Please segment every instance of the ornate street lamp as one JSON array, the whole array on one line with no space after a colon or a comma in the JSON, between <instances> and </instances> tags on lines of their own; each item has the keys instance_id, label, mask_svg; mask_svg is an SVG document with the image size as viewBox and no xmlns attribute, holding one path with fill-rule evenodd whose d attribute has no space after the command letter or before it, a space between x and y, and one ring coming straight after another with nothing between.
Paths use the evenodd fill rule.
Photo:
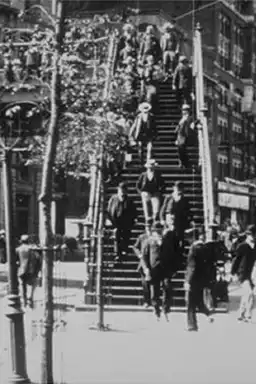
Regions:
<instances>
[{"instance_id":1,"label":"ornate street lamp","mask_svg":"<svg viewBox=\"0 0 256 384\"><path fill-rule=\"evenodd\" d=\"M11 172L12 166L12 157L14 152L21 152L29 149L22 146L22 139L31 136L35 133L32 129L33 123L33 113L38 110L37 104L27 101L27 102L8 104L3 107L0 111L0 149L2 154L5 216L6 246L8 270L8 285L7 306L6 315L9 321L10 339L10 349L12 365L12 372L9 379L9 384L18 383L30 383L27 375L25 342L23 317L24 313L21 308L17 271L17 263L15 251L15 244L13 216L13 205L12 176Z\"/></svg>"}]
</instances>

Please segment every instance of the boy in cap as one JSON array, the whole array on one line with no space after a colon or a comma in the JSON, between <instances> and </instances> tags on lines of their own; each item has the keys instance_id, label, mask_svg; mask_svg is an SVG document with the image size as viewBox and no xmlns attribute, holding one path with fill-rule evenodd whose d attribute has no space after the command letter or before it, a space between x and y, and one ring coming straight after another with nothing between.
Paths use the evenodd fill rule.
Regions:
<instances>
[{"instance_id":1,"label":"boy in cap","mask_svg":"<svg viewBox=\"0 0 256 384\"><path fill-rule=\"evenodd\" d=\"M175 68L174 68L176 56L178 54L179 48L178 40L174 24L168 23L163 27L163 29L164 33L161 38L160 44L162 52L163 67L165 76L165 80L167 80L169 76L173 74Z\"/></svg>"},{"instance_id":2,"label":"boy in cap","mask_svg":"<svg viewBox=\"0 0 256 384\"><path fill-rule=\"evenodd\" d=\"M150 224L152 218L154 223L159 219L160 203L162 195L165 189L165 185L164 180L159 172L156 172L155 167L156 169L157 164L154 159L151 159L146 162L145 166L146 168L146 172L144 172L140 175L138 180L136 184L137 192L141 195L142 203L146 225L147 228ZM152 217L151 214L151 210L152 212Z\"/></svg>"},{"instance_id":3,"label":"boy in cap","mask_svg":"<svg viewBox=\"0 0 256 384\"><path fill-rule=\"evenodd\" d=\"M206 306L204 302L204 290L206 282L205 280L207 271L206 268L206 262L207 256L205 246L205 234L204 230L202 227L195 229L195 240L192 244L190 248L188 256L187 263L186 277L184 285L186 291L187 303L187 331L198 331L196 312L197 309L208 317L211 322L213 320L210 316L210 311Z\"/></svg>"},{"instance_id":4,"label":"boy in cap","mask_svg":"<svg viewBox=\"0 0 256 384\"><path fill-rule=\"evenodd\" d=\"M131 140L133 140L138 143L139 156L142 164L143 164L143 144L146 144L147 148L147 159L150 159L152 155L152 143L156 136L157 135L155 119L153 114L151 112L152 107L148 102L144 102L139 105L139 113L136 118L130 130L129 136Z\"/></svg>"},{"instance_id":5,"label":"boy in cap","mask_svg":"<svg viewBox=\"0 0 256 384\"><path fill-rule=\"evenodd\" d=\"M179 59L179 63L176 68L174 72L172 84L173 85L173 89L176 90L177 98L178 101L180 105L185 104L183 103L191 105L192 104L193 92L192 93L193 85L193 80L192 69L189 64L188 60L185 56L181 56Z\"/></svg>"},{"instance_id":6,"label":"boy in cap","mask_svg":"<svg viewBox=\"0 0 256 384\"><path fill-rule=\"evenodd\" d=\"M128 196L126 183L122 182L118 186L116 194L111 197L108 204L107 213L107 217L110 221L115 230L116 254L116 260L121 261L127 255L131 232L136 220L137 216L137 212L136 207L133 202Z\"/></svg>"},{"instance_id":7,"label":"boy in cap","mask_svg":"<svg viewBox=\"0 0 256 384\"><path fill-rule=\"evenodd\" d=\"M256 259L256 250L255 245L256 229L254 225L249 225L245 233L246 237L245 241L241 243L238 247L236 251L236 255L232 267L231 274L235 275L241 286L242 290L242 294L240 304L238 320L247 322L251 319L252 315L253 304L254 298L253 294L254 284L252 280L252 273Z\"/></svg>"}]
</instances>

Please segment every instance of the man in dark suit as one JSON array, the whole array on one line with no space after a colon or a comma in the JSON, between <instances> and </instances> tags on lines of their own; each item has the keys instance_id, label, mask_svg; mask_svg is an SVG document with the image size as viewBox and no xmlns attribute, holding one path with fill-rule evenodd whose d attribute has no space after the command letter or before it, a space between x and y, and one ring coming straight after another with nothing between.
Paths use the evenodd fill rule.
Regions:
<instances>
[{"instance_id":1,"label":"man in dark suit","mask_svg":"<svg viewBox=\"0 0 256 384\"><path fill-rule=\"evenodd\" d=\"M41 257L38 251L32 247L29 243L29 239L28 235L22 235L20 240L21 244L17 249L16 247L16 253L19 266L18 271L18 275L21 286L24 307L28 306L33 309L34 301L34 294L36 286L36 280L39 272L41 268ZM27 289L30 288L30 295L27 294Z\"/></svg>"},{"instance_id":2,"label":"man in dark suit","mask_svg":"<svg viewBox=\"0 0 256 384\"><path fill-rule=\"evenodd\" d=\"M168 321L168 314L170 311L172 290L171 289L171 280L181 265L181 258L179 245L179 241L175 227L174 222L174 215L168 214L166 218L166 228L163 234L163 239L161 249L161 262L163 274L162 273L163 299L163 310L165 315Z\"/></svg>"},{"instance_id":3,"label":"man in dark suit","mask_svg":"<svg viewBox=\"0 0 256 384\"><path fill-rule=\"evenodd\" d=\"M159 320L161 312L160 308L161 300L160 301L161 282L163 278L163 274L161 262L162 252L161 254L162 238L162 228L161 223L157 222L153 224L151 229L151 233L144 246L142 252L142 260L144 267L144 273L148 280L150 279L151 297L151 301L154 308L154 312Z\"/></svg>"},{"instance_id":4,"label":"man in dark suit","mask_svg":"<svg viewBox=\"0 0 256 384\"><path fill-rule=\"evenodd\" d=\"M184 286L186 291L187 301L187 331L197 331L198 329L196 314L197 309L208 317L211 322L213 321L209 310L206 306L204 302L204 289L206 284L207 262L207 256L205 246L205 234L203 228L199 228L195 230L195 236L196 240L192 244L190 248L187 261L187 265L186 278Z\"/></svg>"},{"instance_id":5,"label":"man in dark suit","mask_svg":"<svg viewBox=\"0 0 256 384\"><path fill-rule=\"evenodd\" d=\"M188 140L190 135L191 130L194 129L194 123L189 113L190 107L187 103L182 106L182 117L179 122L176 128L175 132L177 136L175 143L177 146L180 162L179 166L186 169L189 168L189 160L188 156L187 151Z\"/></svg>"},{"instance_id":6,"label":"man in dark suit","mask_svg":"<svg viewBox=\"0 0 256 384\"><path fill-rule=\"evenodd\" d=\"M0 230L0 263L6 263L6 245L5 236L5 232L4 230Z\"/></svg>"},{"instance_id":7,"label":"man in dark suit","mask_svg":"<svg viewBox=\"0 0 256 384\"><path fill-rule=\"evenodd\" d=\"M252 273L256 259L256 248L255 244L256 234L256 229L254 225L249 225L246 231L246 237L245 241L241 243L238 247L236 251L236 255L232 267L231 274L236 276L236 278L240 284L242 289L242 295L240 303L239 314L238 320L247 322L251 320L252 314L253 304L254 298L253 294L254 284L252 280Z\"/></svg>"},{"instance_id":8,"label":"man in dark suit","mask_svg":"<svg viewBox=\"0 0 256 384\"><path fill-rule=\"evenodd\" d=\"M143 289L144 303L144 307L147 308L151 306L150 282L150 276L148 272L149 272L144 261L143 257L144 248L146 245L150 235L150 233L149 229L144 231L145 232L138 236L138 237L133 247L133 249L135 253L139 260L138 268L137 269L140 274Z\"/></svg>"},{"instance_id":9,"label":"man in dark suit","mask_svg":"<svg viewBox=\"0 0 256 384\"><path fill-rule=\"evenodd\" d=\"M147 57L152 55L154 59L154 63L158 62L161 52L160 44L158 40L154 34L154 28L152 25L148 25L144 34L141 40L140 50L139 51L139 62L140 60L143 66Z\"/></svg>"},{"instance_id":10,"label":"man in dark suit","mask_svg":"<svg viewBox=\"0 0 256 384\"><path fill-rule=\"evenodd\" d=\"M177 181L174 185L172 194L166 196L160 212L160 219L162 224L165 224L167 215L169 214L173 215L174 219L174 225L179 241L180 246L182 252L184 245L184 240L185 230L189 228L189 226L194 224L191 213L190 206L188 200L184 194L184 186L182 182Z\"/></svg>"},{"instance_id":11,"label":"man in dark suit","mask_svg":"<svg viewBox=\"0 0 256 384\"><path fill-rule=\"evenodd\" d=\"M131 199L128 197L126 184L122 182L118 185L117 194L113 195L110 199L107 210L107 217L110 221L112 225L115 229L116 253L116 260L121 261L128 251L130 237L131 231L134 225L137 216L137 212L136 207Z\"/></svg>"},{"instance_id":12,"label":"man in dark suit","mask_svg":"<svg viewBox=\"0 0 256 384\"><path fill-rule=\"evenodd\" d=\"M191 105L192 104L193 92L192 93L193 85L193 80L192 69L188 62L187 58L185 56L181 56L179 59L179 63L176 68L173 77L172 86L173 84L173 89L176 90L177 99L180 105L185 104L183 103Z\"/></svg>"}]
</instances>

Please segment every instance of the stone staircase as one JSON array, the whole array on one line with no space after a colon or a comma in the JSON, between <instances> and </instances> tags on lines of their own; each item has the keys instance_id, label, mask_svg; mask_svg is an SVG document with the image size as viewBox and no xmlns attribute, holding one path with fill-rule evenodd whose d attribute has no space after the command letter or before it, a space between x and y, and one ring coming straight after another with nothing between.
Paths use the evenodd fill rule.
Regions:
<instances>
[{"instance_id":1,"label":"stone staircase","mask_svg":"<svg viewBox=\"0 0 256 384\"><path fill-rule=\"evenodd\" d=\"M182 170L178 167L179 163L177 149L175 145L175 135L174 130L180 118L180 110L177 104L175 94L172 90L170 82L159 84L159 98L160 108L159 113L156 117L158 136L156 140L153 144L153 157L158 162L160 170L165 180L166 186L166 194L171 194L173 183L178 180L184 181L185 194L189 199L194 220L197 225L203 222L203 201L201 175L192 170ZM114 255L113 252L113 238L106 239L104 247L103 282L105 302L106 305L114 305L141 306L143 303L143 295L139 273L137 271L138 261L131 248L126 262L113 264ZM145 227L141 201L135 187L139 175L142 171L136 150L132 156L132 162L127 165L127 169L123 170L122 179L127 182L129 196L133 199L137 206L139 214L139 219L137 224L133 231L130 245L135 243L137 236L143 232ZM173 307L182 309L185 305L185 298L183 286L184 280L184 271L179 271L173 280ZM198 148L196 140L195 144L189 146L189 157L194 165L198 166ZM111 195L116 192L116 186L108 186L106 200L108 201Z\"/></svg>"}]
</instances>

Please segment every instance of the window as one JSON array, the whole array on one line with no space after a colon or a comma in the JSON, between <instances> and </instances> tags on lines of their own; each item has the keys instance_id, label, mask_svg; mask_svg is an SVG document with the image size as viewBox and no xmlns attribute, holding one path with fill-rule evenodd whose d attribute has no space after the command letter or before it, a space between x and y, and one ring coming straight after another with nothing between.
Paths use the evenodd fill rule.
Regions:
<instances>
[{"instance_id":1,"label":"window","mask_svg":"<svg viewBox=\"0 0 256 384\"><path fill-rule=\"evenodd\" d=\"M233 58L234 72L235 76L240 78L242 74L243 60L244 53L243 34L240 28L236 26L234 28L234 37L233 54Z\"/></svg>"},{"instance_id":2,"label":"window","mask_svg":"<svg viewBox=\"0 0 256 384\"><path fill-rule=\"evenodd\" d=\"M235 91L234 96L234 106L233 110L236 114L240 116L242 112L242 100L243 96L242 95L239 91Z\"/></svg>"},{"instance_id":3,"label":"window","mask_svg":"<svg viewBox=\"0 0 256 384\"><path fill-rule=\"evenodd\" d=\"M243 179L242 178L242 163L241 161L237 159L233 159L232 162L233 171L233 175L234 179L239 180Z\"/></svg>"},{"instance_id":4,"label":"window","mask_svg":"<svg viewBox=\"0 0 256 384\"><path fill-rule=\"evenodd\" d=\"M230 19L223 14L220 14L220 28L219 41L218 48L219 60L220 67L226 70L230 70L231 68L231 23Z\"/></svg>"},{"instance_id":5,"label":"window","mask_svg":"<svg viewBox=\"0 0 256 384\"><path fill-rule=\"evenodd\" d=\"M229 89L227 84L225 83L220 83L219 88L220 86L220 91L219 106L227 108L228 106L228 95Z\"/></svg>"},{"instance_id":6,"label":"window","mask_svg":"<svg viewBox=\"0 0 256 384\"><path fill-rule=\"evenodd\" d=\"M227 120L222 118L218 118L218 131L220 140L220 144L221 143L228 141L228 124Z\"/></svg>"},{"instance_id":7,"label":"window","mask_svg":"<svg viewBox=\"0 0 256 384\"><path fill-rule=\"evenodd\" d=\"M219 172L219 179L221 180L223 180L230 175L227 174L229 173L228 160L227 156L220 154L218 154L218 158Z\"/></svg>"}]
</instances>

